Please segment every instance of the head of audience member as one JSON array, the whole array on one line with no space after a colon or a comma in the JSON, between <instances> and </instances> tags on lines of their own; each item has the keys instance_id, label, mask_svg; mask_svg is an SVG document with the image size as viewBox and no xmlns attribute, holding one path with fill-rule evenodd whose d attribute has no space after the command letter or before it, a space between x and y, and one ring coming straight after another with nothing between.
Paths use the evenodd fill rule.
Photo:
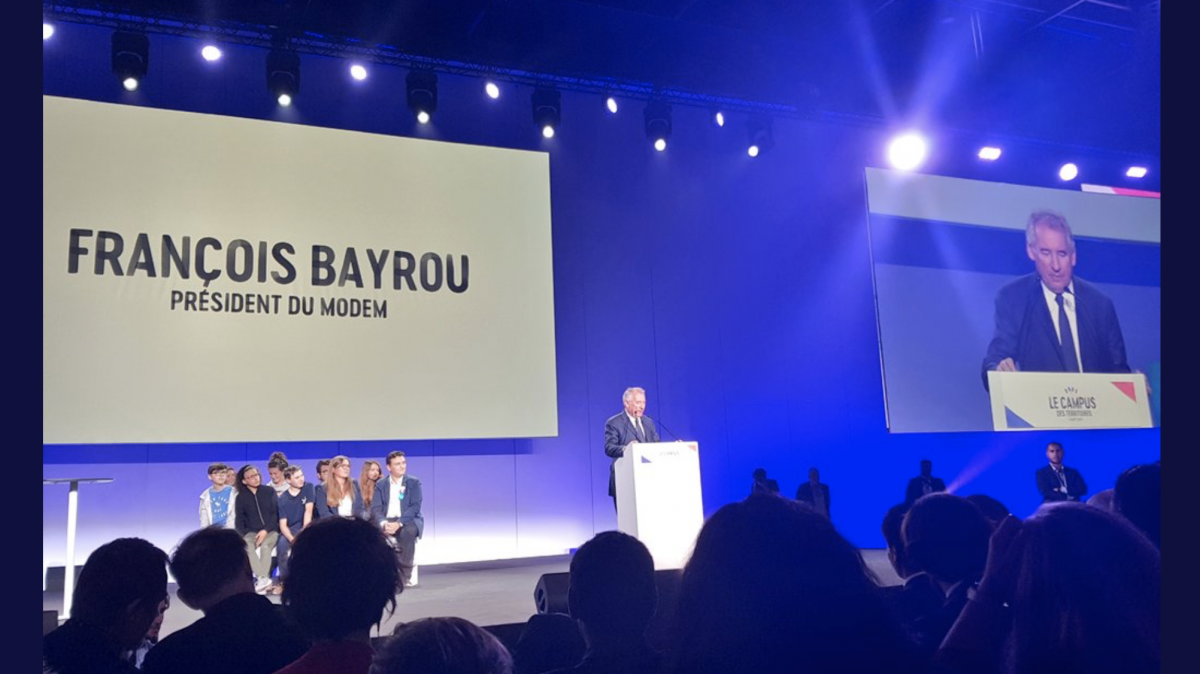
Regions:
<instances>
[{"instance_id":1,"label":"head of audience member","mask_svg":"<svg viewBox=\"0 0 1200 674\"><path fill-rule=\"evenodd\" d=\"M81 571L73 595L73 603L70 618L105 633L117 651L132 650L143 641L167 598L167 554L149 542L138 538L120 538L97 548L89 557Z\"/></svg>"},{"instance_id":2,"label":"head of audience member","mask_svg":"<svg viewBox=\"0 0 1200 674\"><path fill-rule=\"evenodd\" d=\"M217 526L211 526L192 533L182 540L170 558L170 570L178 585L177 596L184 604L193 609L206 612L212 607L230 597L242 593L255 593L253 574L246 551L245 543L235 531Z\"/></svg>"},{"instance_id":3,"label":"head of audience member","mask_svg":"<svg viewBox=\"0 0 1200 674\"><path fill-rule=\"evenodd\" d=\"M993 532L1009 513L1009 509L1003 503L992 497L982 494L974 494L966 497L966 499L975 505L983 515L988 523Z\"/></svg>"},{"instance_id":4,"label":"head of audience member","mask_svg":"<svg viewBox=\"0 0 1200 674\"><path fill-rule=\"evenodd\" d=\"M820 481L819 470L815 467L810 467L808 472L809 482L814 485L818 484Z\"/></svg>"},{"instance_id":5,"label":"head of audience member","mask_svg":"<svg viewBox=\"0 0 1200 674\"><path fill-rule=\"evenodd\" d=\"M407 468L407 461L405 452L397 450L389 453L386 458L385 462L390 476L396 479L400 479L405 476Z\"/></svg>"},{"instance_id":6,"label":"head of audience member","mask_svg":"<svg viewBox=\"0 0 1200 674\"><path fill-rule=\"evenodd\" d=\"M237 484L236 470L231 467L227 467L225 474L225 485L237 490Z\"/></svg>"},{"instance_id":7,"label":"head of audience member","mask_svg":"<svg viewBox=\"0 0 1200 674\"><path fill-rule=\"evenodd\" d=\"M335 507L347 496L353 497L353 481L351 477L351 462L347 456L341 455L331 458L329 468L329 477L323 482L326 490L327 504L331 507Z\"/></svg>"},{"instance_id":8,"label":"head of audience member","mask_svg":"<svg viewBox=\"0 0 1200 674\"><path fill-rule=\"evenodd\" d=\"M1012 545L1013 563L1011 583L1012 629L1007 666L1011 672L1159 672L1160 658L1160 557L1157 548L1131 524L1117 514L1073 502L1046 504L1024 522Z\"/></svg>"},{"instance_id":9,"label":"head of audience member","mask_svg":"<svg viewBox=\"0 0 1200 674\"><path fill-rule=\"evenodd\" d=\"M359 484L365 504L369 505L373 497L375 485L382 475L382 470L378 461L371 460L364 461L360 472Z\"/></svg>"},{"instance_id":10,"label":"head of audience member","mask_svg":"<svg viewBox=\"0 0 1200 674\"><path fill-rule=\"evenodd\" d=\"M401 592L400 571L396 554L378 527L360 518L333 517L318 520L297 535L292 545L287 582L281 600L288 606L295 621L313 641L368 638L370 628L382 621L384 609L394 610L397 594Z\"/></svg>"},{"instance_id":11,"label":"head of audience member","mask_svg":"<svg viewBox=\"0 0 1200 674\"><path fill-rule=\"evenodd\" d=\"M239 493L246 490L257 490L262 484L262 478L261 474L257 468L251 464L247 464L238 470L236 476L235 487Z\"/></svg>"},{"instance_id":12,"label":"head of audience member","mask_svg":"<svg viewBox=\"0 0 1200 674\"><path fill-rule=\"evenodd\" d=\"M960 582L974 582L980 579L986 562L990 537L992 530L985 517L976 506L965 498L946 493L937 493L924 496L913 503L903 522L902 533L907 561L913 570L926 572L946 590Z\"/></svg>"},{"instance_id":13,"label":"head of audience member","mask_svg":"<svg viewBox=\"0 0 1200 674\"><path fill-rule=\"evenodd\" d=\"M229 467L222 463L213 463L208 468L208 478L215 489L219 490L226 486L226 479Z\"/></svg>"},{"instance_id":14,"label":"head of audience member","mask_svg":"<svg viewBox=\"0 0 1200 674\"><path fill-rule=\"evenodd\" d=\"M360 481L364 483L368 482L373 483L382 477L382 470L379 462L372 460L365 460L360 473Z\"/></svg>"},{"instance_id":15,"label":"head of audience member","mask_svg":"<svg viewBox=\"0 0 1200 674\"><path fill-rule=\"evenodd\" d=\"M753 480L758 483L766 482L767 477L767 471L763 468L756 468L752 474Z\"/></svg>"},{"instance_id":16,"label":"head of audience member","mask_svg":"<svg viewBox=\"0 0 1200 674\"><path fill-rule=\"evenodd\" d=\"M902 579L906 579L914 573L908 566L906 562L904 546L901 530L904 518L910 507L908 503L902 503L889 508L882 522L881 529L887 546L889 562L896 573Z\"/></svg>"},{"instance_id":17,"label":"head of audience member","mask_svg":"<svg viewBox=\"0 0 1200 674\"><path fill-rule=\"evenodd\" d=\"M931 460L925 459L920 461L920 475L923 477L928 477L932 476L932 464Z\"/></svg>"},{"instance_id":18,"label":"head of audience member","mask_svg":"<svg viewBox=\"0 0 1200 674\"><path fill-rule=\"evenodd\" d=\"M1114 500L1115 490L1110 488L1110 489L1101 490L1090 497L1086 500L1087 505L1107 510L1111 512L1116 512Z\"/></svg>"},{"instance_id":19,"label":"head of audience member","mask_svg":"<svg viewBox=\"0 0 1200 674\"><path fill-rule=\"evenodd\" d=\"M316 470L319 481L323 484L323 483L327 482L330 474L330 467L331 459L323 459L317 461Z\"/></svg>"},{"instance_id":20,"label":"head of audience member","mask_svg":"<svg viewBox=\"0 0 1200 674\"><path fill-rule=\"evenodd\" d=\"M305 484L306 478L300 466L296 465L289 465L284 471L284 478L288 483L290 488L301 489Z\"/></svg>"},{"instance_id":21,"label":"head of audience member","mask_svg":"<svg viewBox=\"0 0 1200 674\"><path fill-rule=\"evenodd\" d=\"M586 644L577 621L569 615L560 613L548 613L531 615L513 651L514 674L538 674L577 665L585 655Z\"/></svg>"},{"instance_id":22,"label":"head of audience member","mask_svg":"<svg viewBox=\"0 0 1200 674\"><path fill-rule=\"evenodd\" d=\"M568 599L571 616L582 624L584 636L591 648L641 644L657 606L658 594L655 578L653 559L645 545L632 536L615 530L598 534L580 547L571 560Z\"/></svg>"},{"instance_id":23,"label":"head of audience member","mask_svg":"<svg viewBox=\"0 0 1200 674\"><path fill-rule=\"evenodd\" d=\"M289 465L286 459L281 452L275 452L272 456L268 463L268 474L270 479L273 484L282 484L284 480L284 471Z\"/></svg>"},{"instance_id":24,"label":"head of audience member","mask_svg":"<svg viewBox=\"0 0 1200 674\"><path fill-rule=\"evenodd\" d=\"M1116 511L1130 521L1149 538L1156 547L1161 548L1161 465L1157 463L1133 466L1126 470L1118 477L1114 491L1113 503Z\"/></svg>"},{"instance_id":25,"label":"head of audience member","mask_svg":"<svg viewBox=\"0 0 1200 674\"><path fill-rule=\"evenodd\" d=\"M513 670L512 657L502 643L489 632L466 620L454 617L438 617L421 619L397 626L392 637L376 652L369 674L511 674Z\"/></svg>"},{"instance_id":26,"label":"head of audience member","mask_svg":"<svg viewBox=\"0 0 1200 674\"><path fill-rule=\"evenodd\" d=\"M828 519L797 502L764 494L753 494L742 501L721 507L703 526L682 576L678 603L673 672L706 673L794 671L802 663L810 671L914 671L912 647L885 603L875 581L858 551L838 533Z\"/></svg>"}]
</instances>

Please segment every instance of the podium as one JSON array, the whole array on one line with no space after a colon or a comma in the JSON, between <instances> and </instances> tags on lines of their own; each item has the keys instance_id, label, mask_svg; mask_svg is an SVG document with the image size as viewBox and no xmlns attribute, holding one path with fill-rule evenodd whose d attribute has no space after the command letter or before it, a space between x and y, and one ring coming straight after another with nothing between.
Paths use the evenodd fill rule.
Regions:
<instances>
[{"instance_id":1,"label":"podium","mask_svg":"<svg viewBox=\"0 0 1200 674\"><path fill-rule=\"evenodd\" d=\"M667 442L663 443L632 443L625 448L624 455L615 462L616 488L618 511L618 530L634 536L647 546L654 560L656 569L681 569L690 556L696 538L704 522L701 494L698 446L695 442Z\"/></svg>"},{"instance_id":2,"label":"podium","mask_svg":"<svg viewBox=\"0 0 1200 674\"><path fill-rule=\"evenodd\" d=\"M1046 372L1009 372L989 371L988 378L994 430L1000 431L1054 429L1146 428L1153 427L1146 377L1142 373L1121 374Z\"/></svg>"}]
</instances>

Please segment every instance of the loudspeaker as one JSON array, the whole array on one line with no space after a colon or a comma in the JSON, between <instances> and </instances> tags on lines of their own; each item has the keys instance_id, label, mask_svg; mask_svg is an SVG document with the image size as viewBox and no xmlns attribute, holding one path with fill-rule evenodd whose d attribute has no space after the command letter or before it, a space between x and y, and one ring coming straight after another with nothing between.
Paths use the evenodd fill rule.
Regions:
<instances>
[{"instance_id":1,"label":"loudspeaker","mask_svg":"<svg viewBox=\"0 0 1200 674\"><path fill-rule=\"evenodd\" d=\"M651 645L661 650L669 646L669 631L674 622L676 604L682 576L682 570L678 569L655 570L655 578L659 596L656 614L649 627L647 635ZM544 574L540 577L534 591L535 605L538 613L550 613L554 612L569 614L568 595L570 576L569 572Z\"/></svg>"},{"instance_id":2,"label":"loudspeaker","mask_svg":"<svg viewBox=\"0 0 1200 674\"><path fill-rule=\"evenodd\" d=\"M534 589L534 600L537 613L558 613L569 614L568 604L569 572L543 574L539 579Z\"/></svg>"}]
</instances>

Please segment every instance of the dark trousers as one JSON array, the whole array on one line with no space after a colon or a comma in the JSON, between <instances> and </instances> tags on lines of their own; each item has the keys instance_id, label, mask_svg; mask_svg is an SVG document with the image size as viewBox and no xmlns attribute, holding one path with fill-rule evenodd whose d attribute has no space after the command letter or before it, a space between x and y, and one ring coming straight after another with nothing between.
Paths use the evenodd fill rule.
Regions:
<instances>
[{"instance_id":1,"label":"dark trousers","mask_svg":"<svg viewBox=\"0 0 1200 674\"><path fill-rule=\"evenodd\" d=\"M278 571L278 577L281 581L285 577L288 569L289 556L291 544L281 532L280 534L275 552Z\"/></svg>"},{"instance_id":2,"label":"dark trousers","mask_svg":"<svg viewBox=\"0 0 1200 674\"><path fill-rule=\"evenodd\" d=\"M415 525L409 524L400 528L395 535L387 537L392 542L399 561L401 575L403 583L407 585L410 581L414 564L415 548L417 540L417 533ZM392 518L387 521L397 521Z\"/></svg>"}]
</instances>

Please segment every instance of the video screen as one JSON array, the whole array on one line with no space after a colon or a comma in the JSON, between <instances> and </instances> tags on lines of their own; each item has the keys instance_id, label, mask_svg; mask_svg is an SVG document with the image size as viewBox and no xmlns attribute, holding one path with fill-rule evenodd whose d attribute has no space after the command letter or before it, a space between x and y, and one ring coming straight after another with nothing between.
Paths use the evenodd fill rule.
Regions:
<instances>
[{"instance_id":1,"label":"video screen","mask_svg":"<svg viewBox=\"0 0 1200 674\"><path fill-rule=\"evenodd\" d=\"M888 424L891 432L952 432L999 430L1148 427L1160 425L1160 199L1148 197L1031 187L867 168L870 243Z\"/></svg>"}]
</instances>

